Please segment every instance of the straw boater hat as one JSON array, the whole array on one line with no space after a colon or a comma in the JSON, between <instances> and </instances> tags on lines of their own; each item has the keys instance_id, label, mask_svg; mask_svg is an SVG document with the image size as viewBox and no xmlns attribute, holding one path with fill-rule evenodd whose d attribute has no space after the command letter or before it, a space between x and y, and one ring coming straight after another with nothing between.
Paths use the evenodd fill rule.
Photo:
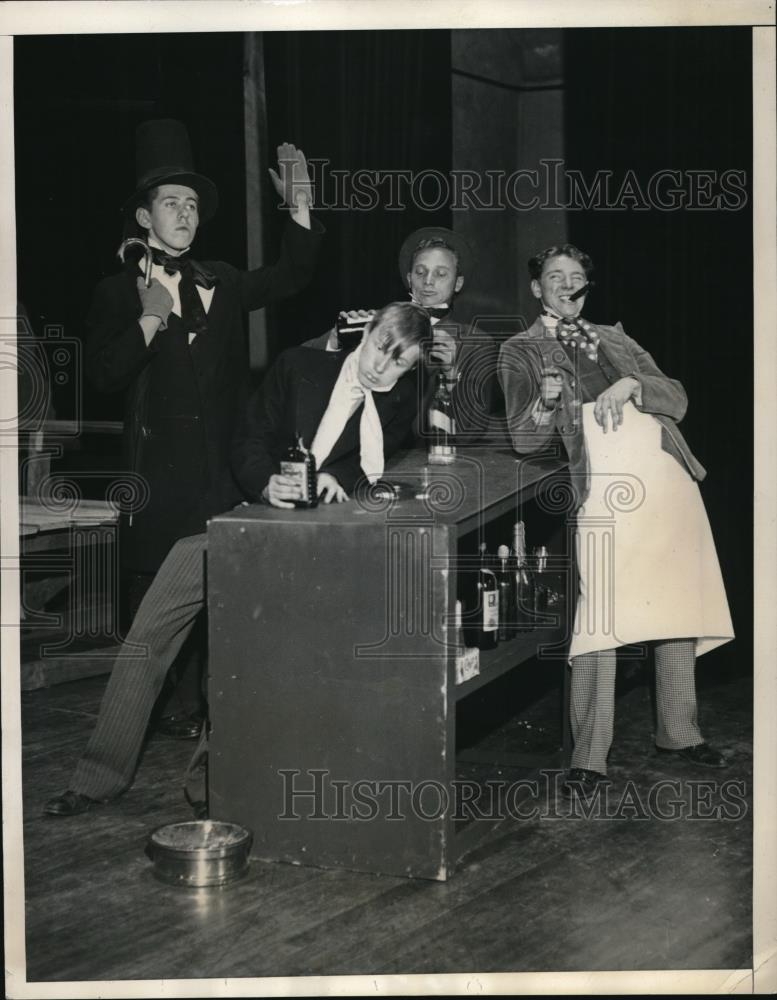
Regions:
<instances>
[{"instance_id":1,"label":"straw boater hat","mask_svg":"<svg viewBox=\"0 0 777 1000\"><path fill-rule=\"evenodd\" d=\"M192 151L187 130L182 122L171 119L159 119L143 122L136 130L136 189L132 196L123 203L122 210L125 214L132 214L140 203L145 192L162 184L178 184L190 187L198 194L200 222L205 222L215 214L218 204L218 193L215 184L208 178L194 171Z\"/></svg>"},{"instance_id":2,"label":"straw boater hat","mask_svg":"<svg viewBox=\"0 0 777 1000\"><path fill-rule=\"evenodd\" d=\"M468 279L475 264L474 254L468 242L462 237L453 231L443 227L426 227L413 231L404 241L400 249L398 259L400 275L406 288L408 288L407 274L410 272L414 253L420 243L432 240L441 240L457 253L458 259L458 269L460 274Z\"/></svg>"}]
</instances>

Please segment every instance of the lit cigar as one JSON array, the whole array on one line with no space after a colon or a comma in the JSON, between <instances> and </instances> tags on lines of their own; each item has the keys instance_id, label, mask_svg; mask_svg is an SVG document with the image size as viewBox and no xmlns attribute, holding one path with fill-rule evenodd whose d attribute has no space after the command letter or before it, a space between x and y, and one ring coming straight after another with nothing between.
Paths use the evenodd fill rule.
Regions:
<instances>
[{"instance_id":1,"label":"lit cigar","mask_svg":"<svg viewBox=\"0 0 777 1000\"><path fill-rule=\"evenodd\" d=\"M588 290L594 286L594 282L589 281L573 294L568 297L568 301L572 302L580 298L586 294Z\"/></svg>"}]
</instances>

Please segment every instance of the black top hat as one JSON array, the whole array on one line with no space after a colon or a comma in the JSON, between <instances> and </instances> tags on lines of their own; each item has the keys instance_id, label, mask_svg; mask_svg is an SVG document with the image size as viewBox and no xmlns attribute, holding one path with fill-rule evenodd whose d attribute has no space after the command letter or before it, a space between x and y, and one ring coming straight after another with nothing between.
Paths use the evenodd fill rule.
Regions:
<instances>
[{"instance_id":1,"label":"black top hat","mask_svg":"<svg viewBox=\"0 0 777 1000\"><path fill-rule=\"evenodd\" d=\"M194 172L192 151L187 130L182 122L171 119L159 119L142 122L136 130L136 191L122 206L122 211L129 214L140 204L144 193L161 184L180 184L192 188L198 194L200 222L205 222L214 215L218 205L218 192L213 182L204 176Z\"/></svg>"},{"instance_id":2,"label":"black top hat","mask_svg":"<svg viewBox=\"0 0 777 1000\"><path fill-rule=\"evenodd\" d=\"M465 239L453 231L443 227L425 227L414 231L405 239L400 249L398 260L400 274L405 287L409 288L407 276L411 269L414 254L420 244L439 239L458 255L458 272L468 278L475 266L475 258L471 247Z\"/></svg>"}]
</instances>

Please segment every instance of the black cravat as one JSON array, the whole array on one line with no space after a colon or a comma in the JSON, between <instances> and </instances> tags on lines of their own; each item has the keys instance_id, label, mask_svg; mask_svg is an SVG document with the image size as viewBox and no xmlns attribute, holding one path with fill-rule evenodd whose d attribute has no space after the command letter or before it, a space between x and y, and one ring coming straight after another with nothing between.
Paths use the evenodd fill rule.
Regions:
<instances>
[{"instance_id":1,"label":"black cravat","mask_svg":"<svg viewBox=\"0 0 777 1000\"><path fill-rule=\"evenodd\" d=\"M189 271L194 279L195 283L206 289L211 289L218 281L218 277L199 263L187 255L175 256L170 255L152 246L152 257L153 263L164 268L167 274L171 275L178 271L182 273Z\"/></svg>"},{"instance_id":2,"label":"black cravat","mask_svg":"<svg viewBox=\"0 0 777 1000\"><path fill-rule=\"evenodd\" d=\"M186 332L198 335L206 333L208 328L206 313L197 289L197 284L207 289L212 288L216 281L216 277L187 256L172 256L152 247L153 263L163 267L167 274L181 273L178 287L181 305L181 318Z\"/></svg>"}]
</instances>

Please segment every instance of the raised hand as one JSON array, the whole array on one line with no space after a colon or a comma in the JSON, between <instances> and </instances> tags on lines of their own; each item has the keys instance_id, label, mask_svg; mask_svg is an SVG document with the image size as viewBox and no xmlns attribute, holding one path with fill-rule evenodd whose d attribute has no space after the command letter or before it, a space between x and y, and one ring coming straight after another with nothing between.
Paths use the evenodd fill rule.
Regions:
<instances>
[{"instance_id":1,"label":"raised hand","mask_svg":"<svg viewBox=\"0 0 777 1000\"><path fill-rule=\"evenodd\" d=\"M304 152L291 143L283 143L277 147L278 165L277 173L273 168L268 168L272 181L277 193L292 211L312 207L312 188Z\"/></svg>"}]
</instances>

